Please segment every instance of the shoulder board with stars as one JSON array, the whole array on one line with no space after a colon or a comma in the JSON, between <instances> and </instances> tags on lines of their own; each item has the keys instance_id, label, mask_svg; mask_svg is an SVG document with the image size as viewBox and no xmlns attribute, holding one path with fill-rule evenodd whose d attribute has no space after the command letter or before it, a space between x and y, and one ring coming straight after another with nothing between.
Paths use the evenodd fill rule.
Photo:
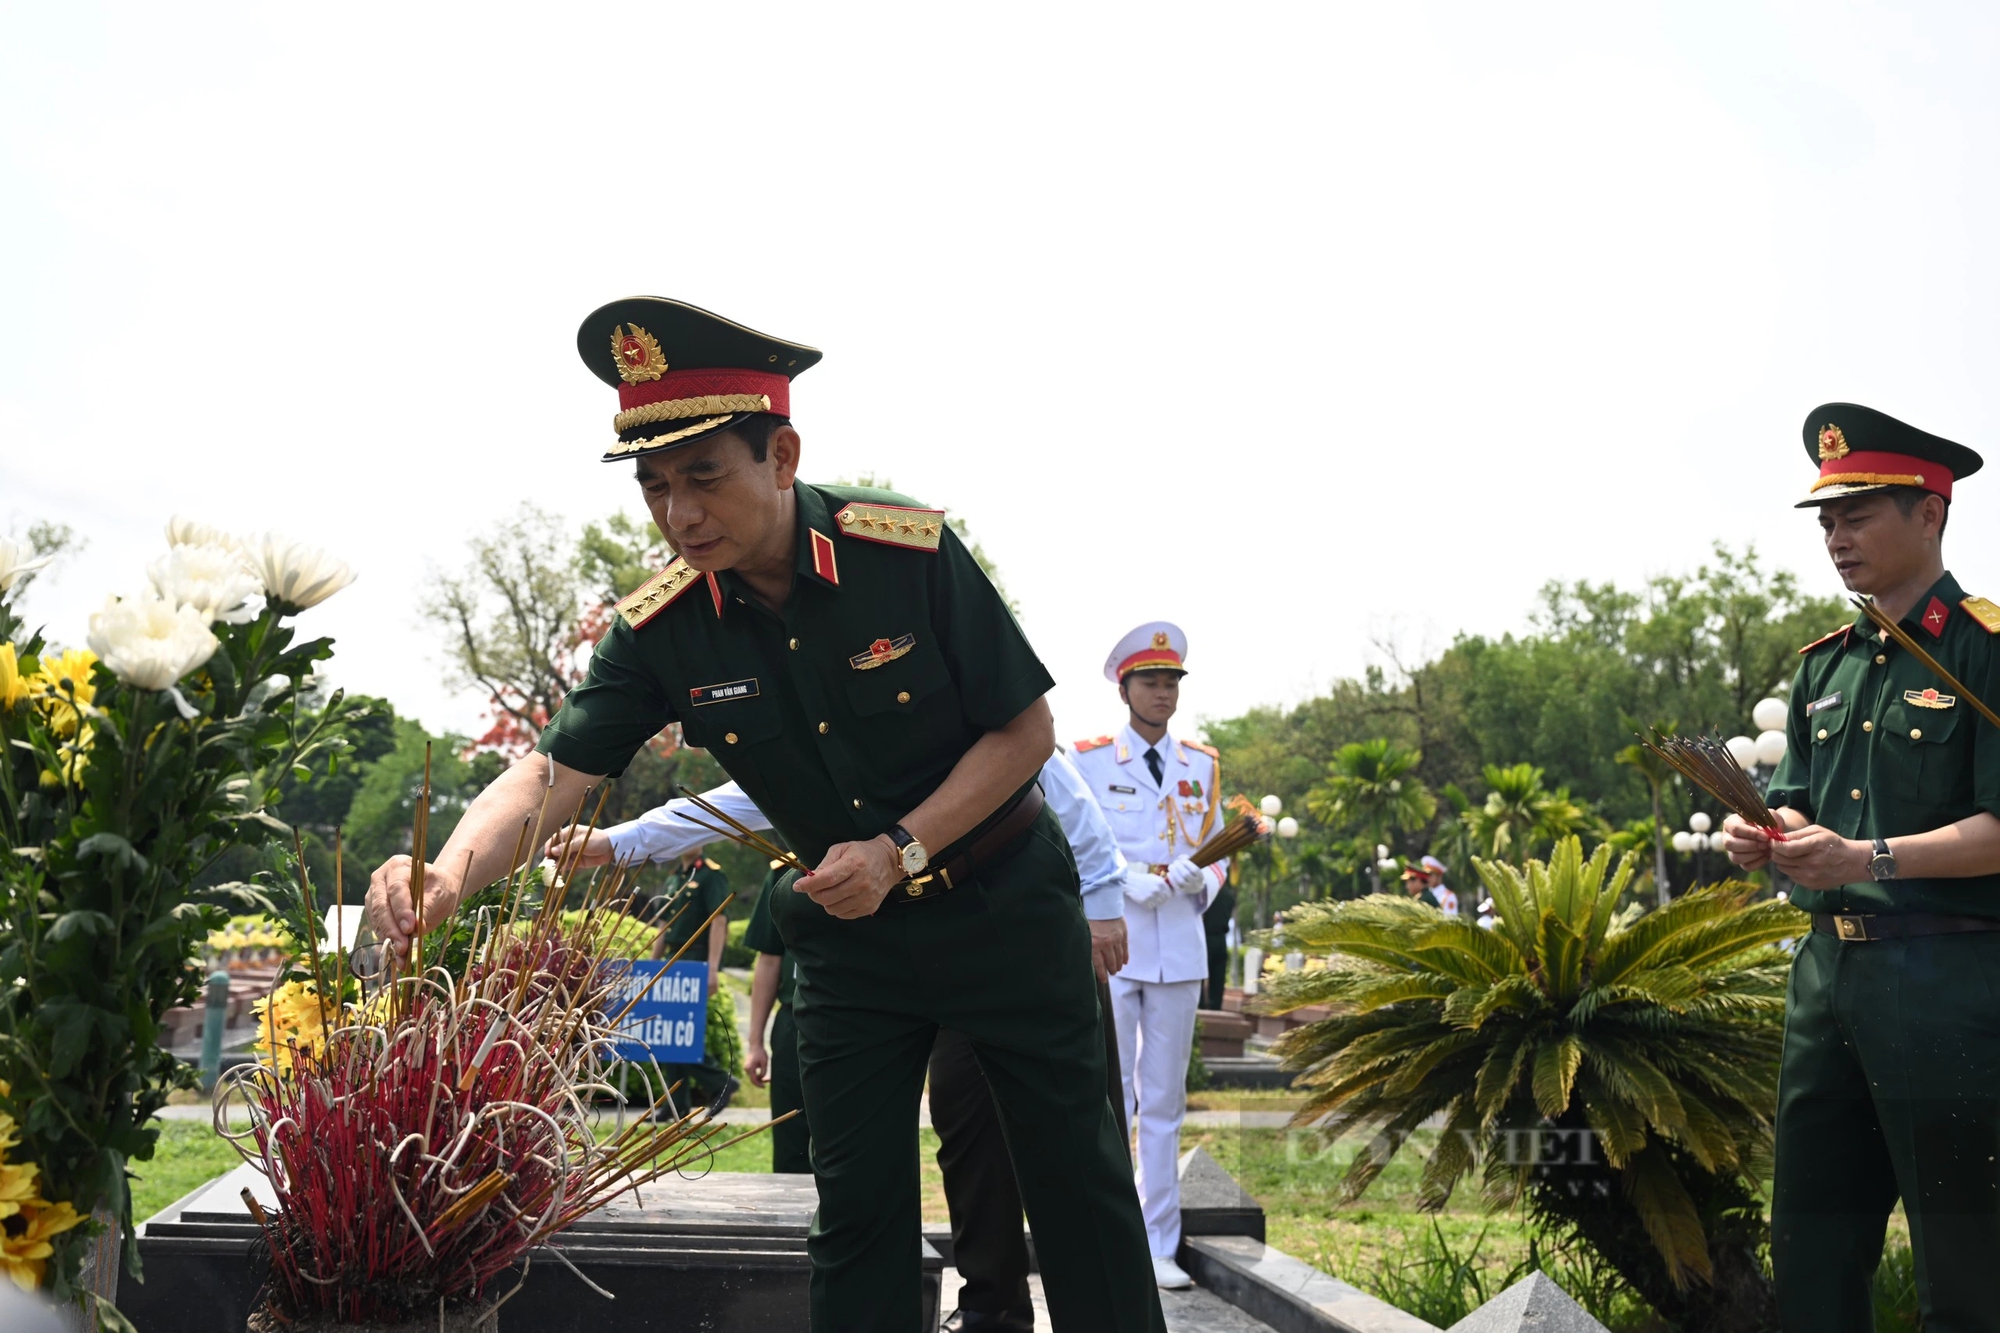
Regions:
<instances>
[{"instance_id":1,"label":"shoulder board with stars","mask_svg":"<svg viewBox=\"0 0 2000 1333\"><path fill-rule=\"evenodd\" d=\"M1092 739L1075 741L1072 748L1078 753L1084 753L1112 744L1113 737L1109 735L1104 735Z\"/></svg>"},{"instance_id":2,"label":"shoulder board with stars","mask_svg":"<svg viewBox=\"0 0 2000 1333\"><path fill-rule=\"evenodd\" d=\"M704 864L706 868L712 871L721 871L722 867L719 862L712 859L704 858Z\"/></svg>"},{"instance_id":3,"label":"shoulder board with stars","mask_svg":"<svg viewBox=\"0 0 2000 1333\"><path fill-rule=\"evenodd\" d=\"M935 552L939 547L944 526L944 511L853 501L838 511L834 517L844 535L890 545Z\"/></svg>"},{"instance_id":4,"label":"shoulder board with stars","mask_svg":"<svg viewBox=\"0 0 2000 1333\"><path fill-rule=\"evenodd\" d=\"M2000 635L2000 606L1982 597L1967 597L1959 603L1968 616L1990 633Z\"/></svg>"},{"instance_id":5,"label":"shoulder board with stars","mask_svg":"<svg viewBox=\"0 0 2000 1333\"><path fill-rule=\"evenodd\" d=\"M1192 749L1207 755L1213 759L1219 759L1219 751L1214 747L1200 742L1189 740L1179 742L1187 748Z\"/></svg>"},{"instance_id":6,"label":"shoulder board with stars","mask_svg":"<svg viewBox=\"0 0 2000 1333\"><path fill-rule=\"evenodd\" d=\"M1851 631L1852 625L1845 625L1809 643L1797 650L1799 655L1803 655L1836 639L1844 638Z\"/></svg>"},{"instance_id":7,"label":"shoulder board with stars","mask_svg":"<svg viewBox=\"0 0 2000 1333\"><path fill-rule=\"evenodd\" d=\"M677 555L666 567L616 604L617 612L633 630L641 628L699 580L702 575Z\"/></svg>"}]
</instances>

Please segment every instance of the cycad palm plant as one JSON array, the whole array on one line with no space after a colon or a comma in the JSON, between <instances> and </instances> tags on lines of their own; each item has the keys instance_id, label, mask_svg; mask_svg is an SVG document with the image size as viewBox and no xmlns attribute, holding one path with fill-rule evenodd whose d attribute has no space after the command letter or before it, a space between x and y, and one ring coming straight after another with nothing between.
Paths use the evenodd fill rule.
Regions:
<instances>
[{"instance_id":1,"label":"cycad palm plant","mask_svg":"<svg viewBox=\"0 0 2000 1333\"><path fill-rule=\"evenodd\" d=\"M1548 864L1475 863L1499 918L1491 931L1394 895L1297 907L1283 923L1287 947L1329 953L1328 966L1275 978L1264 1006L1278 1012L1310 1004L1332 1004L1335 1015L1290 1031L1276 1049L1311 1096L1298 1120L1323 1122L1328 1134L1373 1133L1346 1176L1348 1198L1359 1195L1416 1129L1439 1117L1443 1128L1425 1165L1420 1192L1427 1207L1441 1207L1464 1176L1479 1167L1488 1203L1501 1207L1521 1198L1540 1221L1581 1234L1660 1312L1689 1330L1753 1328L1772 1311L1758 1252L1766 1232L1753 1185L1769 1168L1787 958L1776 942L1803 930L1801 914L1782 902L1752 903L1748 884L1710 885L1622 926L1617 902L1634 875L1630 853L1613 868L1608 846L1586 861L1575 837L1558 842Z\"/></svg>"}]
</instances>

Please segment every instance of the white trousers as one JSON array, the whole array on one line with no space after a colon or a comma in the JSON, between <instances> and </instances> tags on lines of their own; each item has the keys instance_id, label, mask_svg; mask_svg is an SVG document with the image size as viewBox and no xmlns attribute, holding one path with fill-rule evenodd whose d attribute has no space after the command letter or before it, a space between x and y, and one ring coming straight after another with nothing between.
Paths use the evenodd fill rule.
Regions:
<instances>
[{"instance_id":1,"label":"white trousers","mask_svg":"<svg viewBox=\"0 0 2000 1333\"><path fill-rule=\"evenodd\" d=\"M1126 1110L1137 1127L1138 1146L1136 1180L1152 1255L1171 1258L1176 1254L1181 1233L1178 1181L1179 1131L1186 1108L1186 1077L1202 981L1169 982L1134 981L1115 976L1110 981Z\"/></svg>"}]
</instances>

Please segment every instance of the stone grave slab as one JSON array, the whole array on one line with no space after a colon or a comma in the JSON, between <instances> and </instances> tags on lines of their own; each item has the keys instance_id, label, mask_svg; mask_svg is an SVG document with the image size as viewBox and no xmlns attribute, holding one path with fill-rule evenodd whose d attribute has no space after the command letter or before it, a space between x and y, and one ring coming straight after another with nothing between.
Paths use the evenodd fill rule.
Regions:
<instances>
[{"instance_id":1,"label":"stone grave slab","mask_svg":"<svg viewBox=\"0 0 2000 1333\"><path fill-rule=\"evenodd\" d=\"M546 1333L600 1333L609 1320L623 1333L749 1333L806 1327L810 1266L804 1240L818 1197L811 1177L714 1172L704 1177L659 1181L626 1195L575 1226L557 1243L568 1262L615 1298L607 1302L543 1248L530 1257L523 1286L502 1310L502 1326ZM122 1281L118 1304L144 1333L203 1333L244 1328L260 1281L251 1257L258 1232L239 1193L247 1186L265 1205L275 1204L267 1180L246 1164L194 1192L139 1226L139 1245L147 1281ZM937 1329L943 1259L930 1246L922 1245L923 1328ZM521 1279L518 1274L500 1283L502 1292Z\"/></svg>"},{"instance_id":2,"label":"stone grave slab","mask_svg":"<svg viewBox=\"0 0 2000 1333\"><path fill-rule=\"evenodd\" d=\"M1516 1283L1452 1326L1447 1333L1609 1333L1603 1325L1592 1317L1550 1278L1538 1271Z\"/></svg>"}]
</instances>

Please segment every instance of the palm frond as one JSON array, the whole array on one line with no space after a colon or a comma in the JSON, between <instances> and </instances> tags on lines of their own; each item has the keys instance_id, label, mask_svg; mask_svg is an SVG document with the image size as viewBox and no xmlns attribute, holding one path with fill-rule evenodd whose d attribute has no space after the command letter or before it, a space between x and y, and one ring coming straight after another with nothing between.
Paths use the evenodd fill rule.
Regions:
<instances>
[{"instance_id":1,"label":"palm frond","mask_svg":"<svg viewBox=\"0 0 2000 1333\"><path fill-rule=\"evenodd\" d=\"M1592 1068L1586 1067L1578 1074L1577 1092L1586 1120L1595 1131L1609 1163L1615 1168L1623 1168L1632 1156L1643 1150L1648 1141L1645 1117L1629 1100L1614 1093L1605 1081Z\"/></svg>"},{"instance_id":2,"label":"palm frond","mask_svg":"<svg viewBox=\"0 0 2000 1333\"><path fill-rule=\"evenodd\" d=\"M1658 1143L1635 1155L1623 1176L1627 1192L1647 1232L1667 1264L1669 1276L1676 1286L1684 1288L1690 1280L1709 1281L1713 1276L1706 1238L1697 1209Z\"/></svg>"},{"instance_id":3,"label":"palm frond","mask_svg":"<svg viewBox=\"0 0 2000 1333\"><path fill-rule=\"evenodd\" d=\"M1567 921L1551 908L1543 911L1537 923L1536 948L1540 967L1542 988L1550 998L1560 1003L1574 997L1581 988L1585 958L1584 943Z\"/></svg>"},{"instance_id":4,"label":"palm frond","mask_svg":"<svg viewBox=\"0 0 2000 1333\"><path fill-rule=\"evenodd\" d=\"M1556 1041L1541 1045L1536 1052L1532 1085L1537 1108L1552 1121L1568 1110L1575 1074L1583 1061L1584 1043L1575 1034L1566 1034Z\"/></svg>"}]
</instances>

